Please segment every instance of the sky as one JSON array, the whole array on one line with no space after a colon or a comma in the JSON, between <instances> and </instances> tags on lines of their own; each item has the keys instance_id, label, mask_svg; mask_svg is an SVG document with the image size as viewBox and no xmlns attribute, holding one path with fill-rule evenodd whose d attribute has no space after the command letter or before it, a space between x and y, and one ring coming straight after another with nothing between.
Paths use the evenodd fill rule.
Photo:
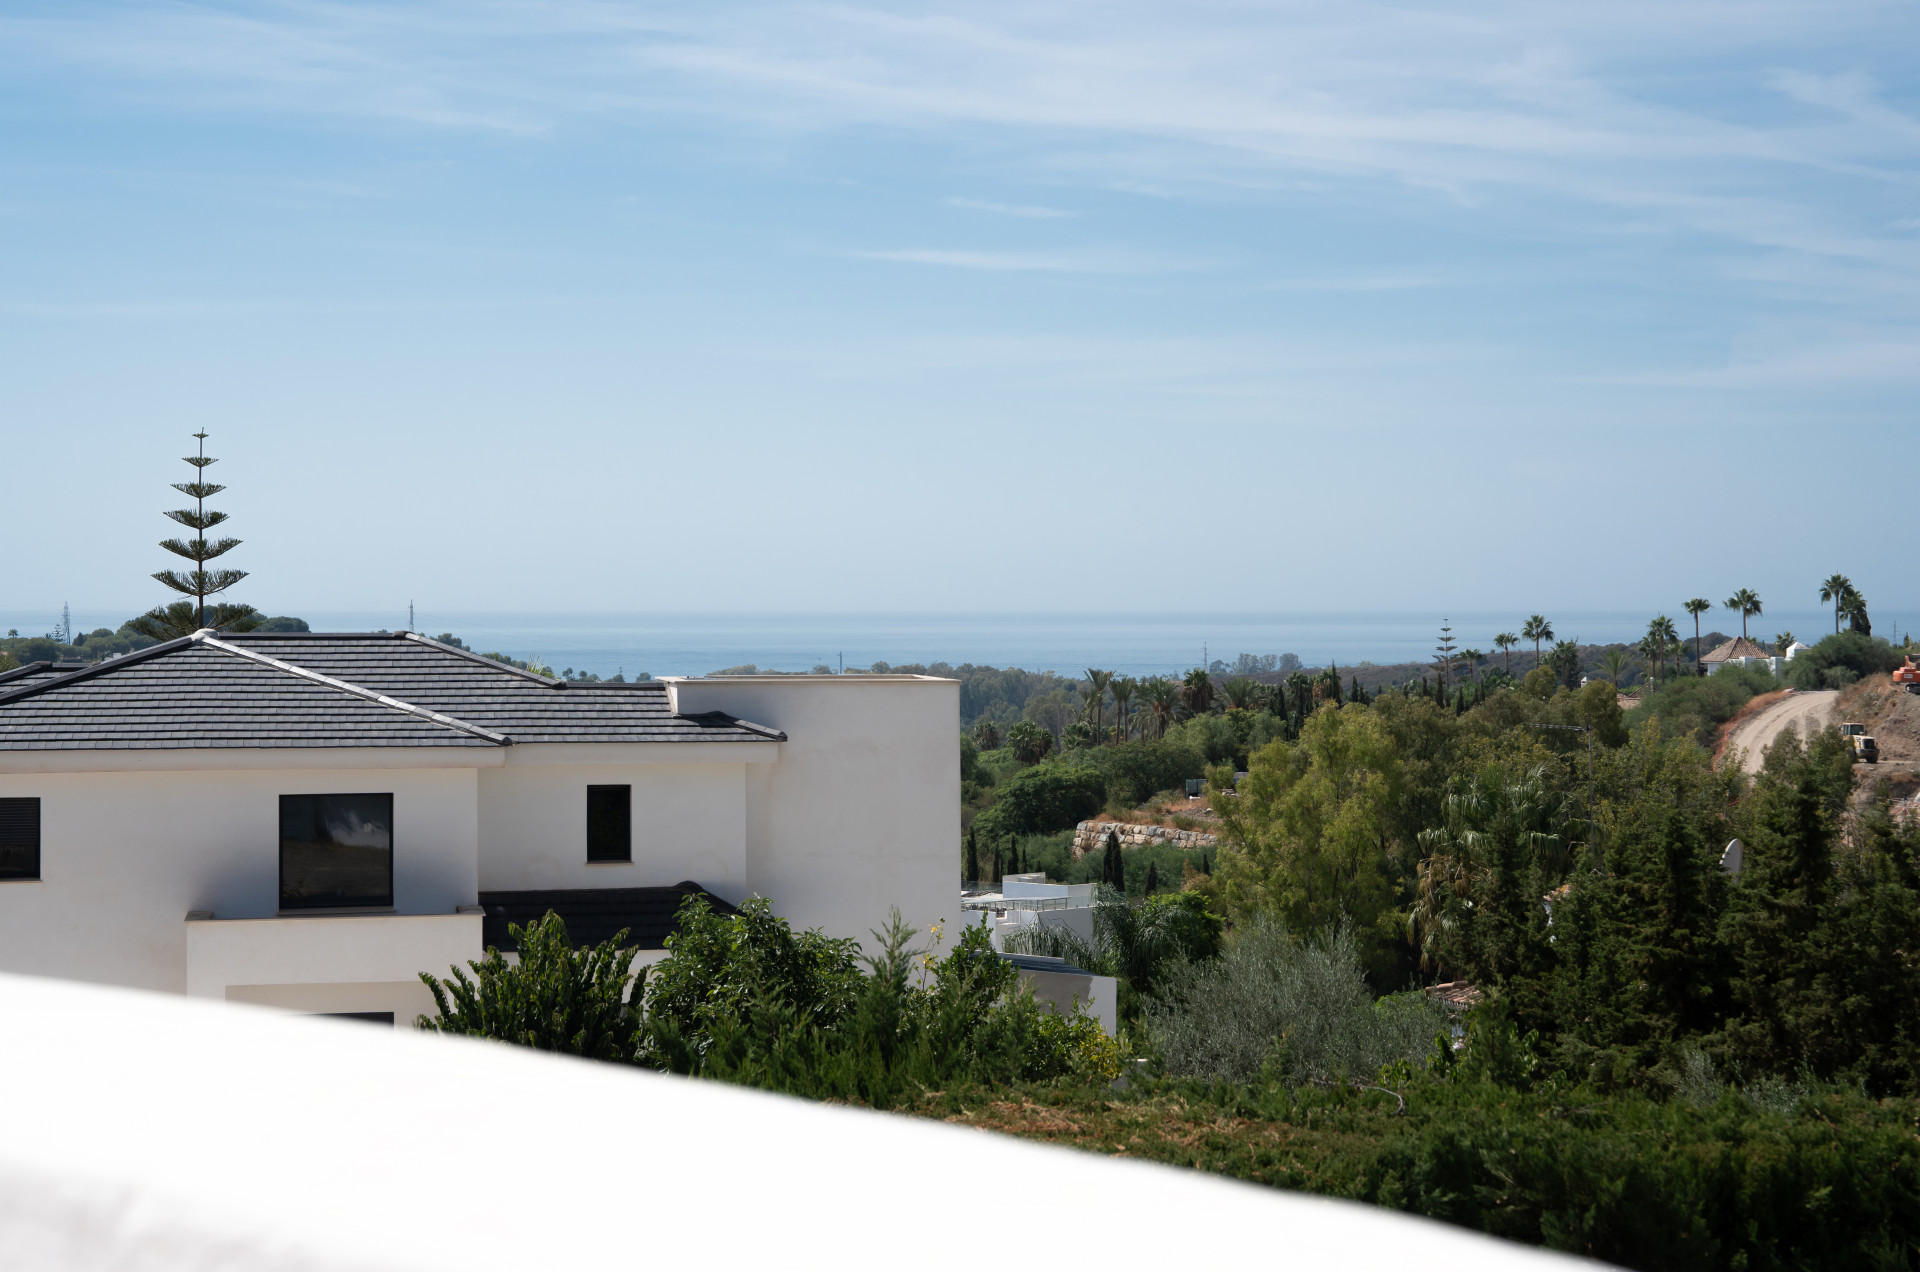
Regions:
<instances>
[{"instance_id":1,"label":"sky","mask_svg":"<svg viewBox=\"0 0 1920 1272\"><path fill-rule=\"evenodd\" d=\"M270 612L389 609L652 612L1664 610L1748 585L1776 605L1816 609L1818 580L1845 571L1876 606L1915 610L1911 517L1920 357L1920 5L1840 1L1576 5L1312 3L619 3L612 0L200 3L13 0L0 11L0 454L8 471L0 597L10 610L139 610L167 598L151 580L194 431L205 428L246 580L232 595Z\"/></svg>"}]
</instances>

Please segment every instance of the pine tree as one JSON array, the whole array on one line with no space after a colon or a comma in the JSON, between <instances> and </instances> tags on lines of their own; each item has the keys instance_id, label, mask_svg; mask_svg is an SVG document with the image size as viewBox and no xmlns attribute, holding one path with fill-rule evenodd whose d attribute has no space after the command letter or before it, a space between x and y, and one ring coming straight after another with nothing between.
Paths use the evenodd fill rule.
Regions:
<instances>
[{"instance_id":1,"label":"pine tree","mask_svg":"<svg viewBox=\"0 0 1920 1272\"><path fill-rule=\"evenodd\" d=\"M200 443L200 454L182 459L197 470L193 482L173 484L173 488L195 500L195 508L165 511L165 516L195 532L195 538L162 540L161 547L193 563L194 568L187 571L163 570L151 576L158 582L194 600L177 602L152 610L129 623L133 629L156 639L172 639L209 627L222 630L246 631L258 625L261 616L249 605L218 602L209 608L207 599L227 590L249 575L246 571L227 569L209 570L206 564L240 545L238 538L208 539L205 532L227 520L228 513L206 510L204 501L226 487L204 481L205 469L217 460L204 454L205 431L194 434Z\"/></svg>"}]
</instances>

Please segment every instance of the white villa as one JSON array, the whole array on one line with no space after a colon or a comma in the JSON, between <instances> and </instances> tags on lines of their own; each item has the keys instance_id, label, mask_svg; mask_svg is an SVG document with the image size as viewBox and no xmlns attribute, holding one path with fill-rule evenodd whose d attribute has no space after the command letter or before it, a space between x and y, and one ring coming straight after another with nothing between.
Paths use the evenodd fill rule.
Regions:
<instances>
[{"instance_id":1,"label":"white villa","mask_svg":"<svg viewBox=\"0 0 1920 1272\"><path fill-rule=\"evenodd\" d=\"M1743 636L1730 639L1703 656L1701 662L1706 672L1711 674L1727 666L1754 667L1777 673L1783 659L1770 653L1755 642Z\"/></svg>"},{"instance_id":2,"label":"white villa","mask_svg":"<svg viewBox=\"0 0 1920 1272\"><path fill-rule=\"evenodd\" d=\"M924 676L743 676L615 684L550 680L411 633L202 633L80 668L36 663L0 674L0 970L158 990L307 1012L409 1021L432 1003L417 977L507 946L507 924L556 910L579 941L630 928L641 949L658 951L684 896L703 891L722 907L764 894L792 924L865 940L895 906L916 927L955 917L959 853L958 684Z\"/></svg>"}]
</instances>

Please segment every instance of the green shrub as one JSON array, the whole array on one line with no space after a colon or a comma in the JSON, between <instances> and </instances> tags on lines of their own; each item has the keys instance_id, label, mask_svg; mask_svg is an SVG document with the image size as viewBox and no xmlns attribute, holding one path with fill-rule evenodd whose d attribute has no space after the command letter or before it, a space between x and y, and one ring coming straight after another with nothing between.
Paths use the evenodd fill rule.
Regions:
<instances>
[{"instance_id":1,"label":"green shrub","mask_svg":"<svg viewBox=\"0 0 1920 1272\"><path fill-rule=\"evenodd\" d=\"M542 1050L606 1060L631 1062L636 1057L640 1034L640 1019L628 1009L627 992L635 949L620 949L628 934L625 930L595 947L574 949L560 916L550 913L525 927L508 927L519 947L519 964L511 966L497 949L489 948L481 961L469 962L473 980L456 967L446 982L424 972L419 975L434 997L439 1018L420 1016L415 1023L421 1030L497 1040Z\"/></svg>"},{"instance_id":2,"label":"green shrub","mask_svg":"<svg viewBox=\"0 0 1920 1272\"><path fill-rule=\"evenodd\" d=\"M1393 1063L1424 1063L1433 1051L1433 1039L1448 1026L1443 1012L1414 993L1374 1001L1352 935L1343 926L1309 942L1296 939L1269 916L1262 916L1238 932L1217 962L1175 964L1163 974L1161 992L1146 1003L1145 1029L1169 1074L1217 1081L1245 1082L1266 1071L1292 1085L1371 1075Z\"/></svg>"},{"instance_id":3,"label":"green shrub","mask_svg":"<svg viewBox=\"0 0 1920 1272\"><path fill-rule=\"evenodd\" d=\"M998 786L995 803L976 820L975 826L982 837L1039 834L1068 828L1100 811L1106 803L1107 785L1104 777L1097 769L1046 762L1020 772Z\"/></svg>"},{"instance_id":4,"label":"green shrub","mask_svg":"<svg viewBox=\"0 0 1920 1272\"><path fill-rule=\"evenodd\" d=\"M1186 780L1205 776L1207 757L1203 752L1182 741L1136 740L1114 746L1092 748L1074 758L1099 770L1105 779L1108 796L1134 806L1142 804L1158 793L1182 788Z\"/></svg>"},{"instance_id":5,"label":"green shrub","mask_svg":"<svg viewBox=\"0 0 1920 1272\"><path fill-rule=\"evenodd\" d=\"M764 898L749 898L732 917L715 914L703 896L693 895L682 902L674 933L667 938L668 957L654 966L646 986L647 1062L684 1073L696 1069L718 1032L745 1027L756 1012L774 1009L796 1022L831 1029L851 1013L861 986L856 941L828 939L817 931L795 933Z\"/></svg>"},{"instance_id":6,"label":"green shrub","mask_svg":"<svg viewBox=\"0 0 1920 1272\"><path fill-rule=\"evenodd\" d=\"M1755 696L1782 687L1773 675L1762 668L1728 667L1709 677L1679 677L1645 693L1637 706L1624 715L1622 722L1629 731L1649 719L1657 721L1664 738L1685 737L1710 750L1714 745L1718 728L1729 720Z\"/></svg>"},{"instance_id":7,"label":"green shrub","mask_svg":"<svg viewBox=\"0 0 1920 1272\"><path fill-rule=\"evenodd\" d=\"M1888 674L1903 663L1902 657L1887 640L1847 631L1829 635L1784 665L1784 675L1789 683L1801 690L1839 689L1863 677Z\"/></svg>"},{"instance_id":8,"label":"green shrub","mask_svg":"<svg viewBox=\"0 0 1920 1272\"><path fill-rule=\"evenodd\" d=\"M944 960L909 947L914 935L895 914L886 932L874 934L882 945L839 1012L830 1019L810 1010L778 984L754 984L772 960L751 949L754 939L780 939L767 925L754 925L745 942L734 944L734 963L716 976L704 963L700 978L748 988L735 999L744 1010L716 1013L706 1021L705 1047L694 1047L672 1017L648 1018L648 1061L677 1072L816 1098L841 1099L886 1109L927 1088L959 1081L999 1085L1067 1079L1108 1082L1119 1073L1119 1049L1083 1011L1062 1017L1019 988L1017 971L993 951L985 928L969 926ZM663 984L683 981L668 965L680 956L676 951L655 973Z\"/></svg>"}]
</instances>

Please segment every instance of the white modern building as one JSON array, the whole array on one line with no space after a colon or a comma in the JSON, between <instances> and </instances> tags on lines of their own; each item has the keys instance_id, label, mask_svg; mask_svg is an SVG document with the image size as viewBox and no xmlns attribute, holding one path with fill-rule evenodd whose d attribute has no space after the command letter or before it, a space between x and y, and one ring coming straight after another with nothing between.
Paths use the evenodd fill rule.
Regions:
<instances>
[{"instance_id":1,"label":"white modern building","mask_svg":"<svg viewBox=\"0 0 1920 1272\"><path fill-rule=\"evenodd\" d=\"M721 908L760 894L796 926L866 940L895 907L918 928L958 916L959 794L956 682L920 676L749 676L614 684L549 680L410 633L197 635L82 669L35 664L0 674L0 969L323 1013L409 1020L432 1003L417 977L510 945L506 925L556 910L577 940L600 940L626 927L642 950L659 951L684 897L702 892Z\"/></svg>"}]
</instances>

